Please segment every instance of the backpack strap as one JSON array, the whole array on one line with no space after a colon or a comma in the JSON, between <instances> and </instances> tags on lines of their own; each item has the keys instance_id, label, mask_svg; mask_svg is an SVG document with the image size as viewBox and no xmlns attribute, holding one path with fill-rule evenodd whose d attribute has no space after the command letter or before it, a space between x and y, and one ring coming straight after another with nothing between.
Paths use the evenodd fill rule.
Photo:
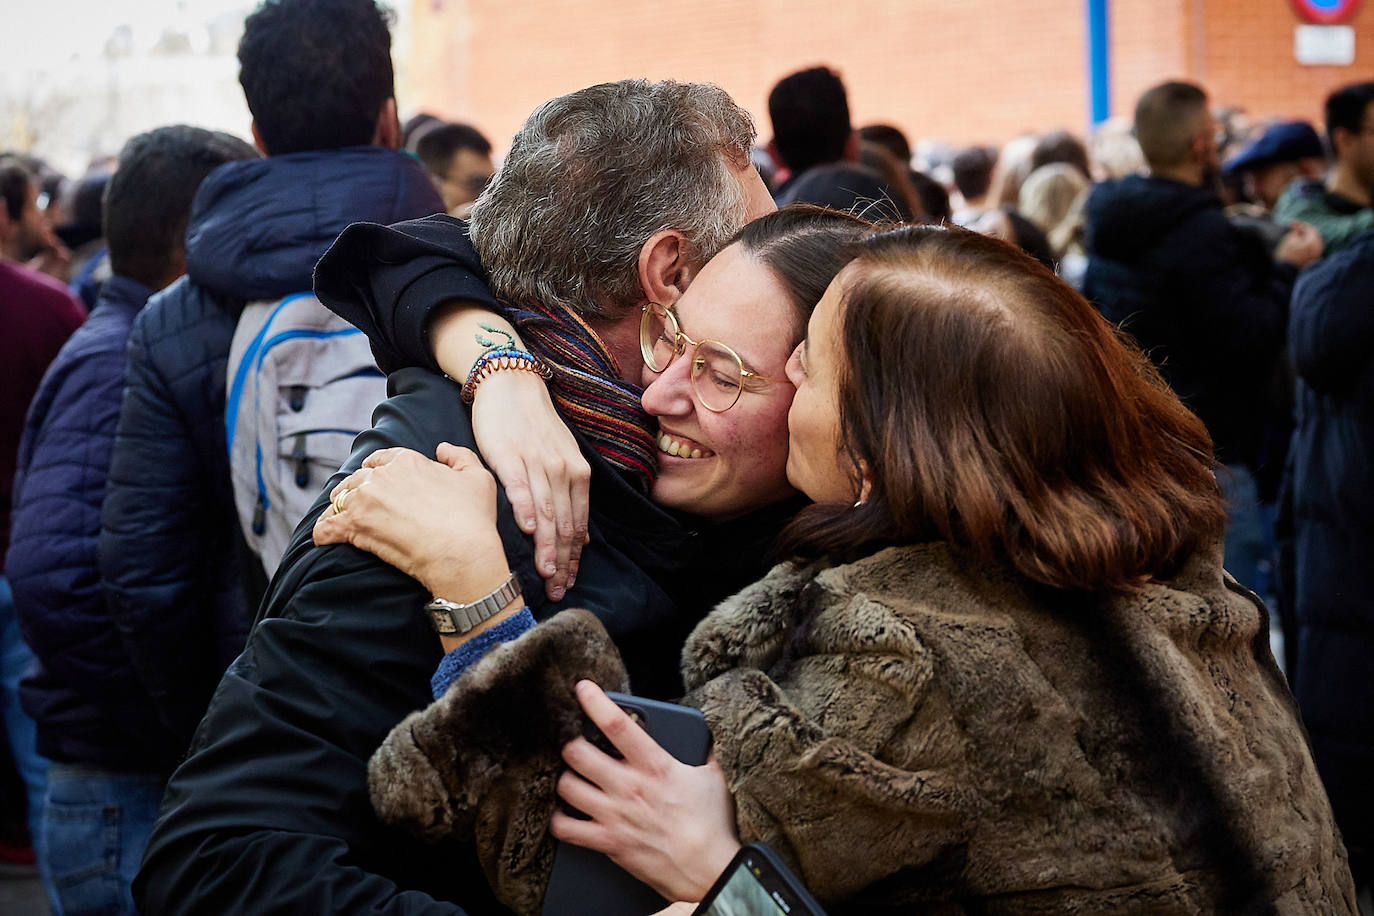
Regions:
<instances>
[{"instance_id":1,"label":"backpack strap","mask_svg":"<svg viewBox=\"0 0 1374 916\"><path fill-rule=\"evenodd\" d=\"M270 314L267 320L250 343L235 371L234 379L230 389L225 409L226 451L232 456L235 426L242 394L248 378L248 374L256 360L260 364L259 354L264 348L263 344L273 321L282 310L291 303L303 298L313 296L313 292L308 291L288 295L282 299Z\"/></svg>"}]
</instances>

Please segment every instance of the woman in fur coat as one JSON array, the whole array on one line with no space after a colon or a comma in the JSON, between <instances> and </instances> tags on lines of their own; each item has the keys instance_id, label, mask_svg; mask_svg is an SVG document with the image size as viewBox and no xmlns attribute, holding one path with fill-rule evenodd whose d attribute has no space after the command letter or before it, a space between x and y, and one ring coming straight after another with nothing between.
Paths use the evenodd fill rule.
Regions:
<instances>
[{"instance_id":1,"label":"woman in fur coat","mask_svg":"<svg viewBox=\"0 0 1374 916\"><path fill-rule=\"evenodd\" d=\"M1222 510L1206 431L1141 356L1054 274L1002 243L963 231L909 227L869 236L823 297L785 371L797 389L788 417L787 479L814 501L783 535L787 562L707 615L683 648L684 702L704 712L715 742L712 762L697 768L676 763L600 692L627 686L617 652L594 617L572 610L530 628L492 620L504 640L467 667L440 700L399 724L371 761L371 793L380 818L432 837L458 832L474 837L497 896L518 913L538 913L555 838L599 850L673 900L699 900L742 841L765 840L791 862L818 899L836 913L1356 912L1346 857L1289 691L1270 654L1265 607L1221 569ZM453 527L453 544L411 543L403 549L435 556L494 556L491 478L471 454L455 450L424 474L368 474L377 498L348 504L323 536L366 542L341 519L366 505L371 543L384 528L402 545L417 513L433 513ZM611 758L580 737L583 709L624 755ZM463 573L468 584L501 579L500 549L492 569ZM557 810L555 794L591 817L582 821Z\"/></svg>"}]
</instances>

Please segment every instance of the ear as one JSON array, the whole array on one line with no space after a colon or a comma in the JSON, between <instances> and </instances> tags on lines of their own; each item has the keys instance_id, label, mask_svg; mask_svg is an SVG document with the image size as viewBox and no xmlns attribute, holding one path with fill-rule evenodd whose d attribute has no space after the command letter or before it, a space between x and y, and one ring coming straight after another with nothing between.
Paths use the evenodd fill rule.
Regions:
<instances>
[{"instance_id":1,"label":"ear","mask_svg":"<svg viewBox=\"0 0 1374 916\"><path fill-rule=\"evenodd\" d=\"M260 153L264 156L271 156L261 135L255 119L251 122L251 132L254 144Z\"/></svg>"},{"instance_id":2,"label":"ear","mask_svg":"<svg viewBox=\"0 0 1374 916\"><path fill-rule=\"evenodd\" d=\"M1208 148L1208 140L1207 131L1199 130L1193 137L1190 146L1190 155L1194 162L1202 162L1206 160Z\"/></svg>"},{"instance_id":3,"label":"ear","mask_svg":"<svg viewBox=\"0 0 1374 916\"><path fill-rule=\"evenodd\" d=\"M864 504L868 502L873 486L871 474L867 464L861 460L859 463L860 477L860 488L856 505Z\"/></svg>"},{"instance_id":4,"label":"ear","mask_svg":"<svg viewBox=\"0 0 1374 916\"><path fill-rule=\"evenodd\" d=\"M372 141L372 145L393 149L399 149L401 132L396 101L394 96L386 98L379 112Z\"/></svg>"},{"instance_id":5,"label":"ear","mask_svg":"<svg viewBox=\"0 0 1374 916\"><path fill-rule=\"evenodd\" d=\"M1332 151L1337 160L1341 159L1344 155L1345 151L1350 145L1354 136L1353 132L1343 127L1338 127L1332 128L1330 139L1331 139Z\"/></svg>"},{"instance_id":6,"label":"ear","mask_svg":"<svg viewBox=\"0 0 1374 916\"><path fill-rule=\"evenodd\" d=\"M640 284L646 300L667 306L675 303L693 279L700 266L686 237L679 230L668 229L659 231L649 238L641 248L638 267Z\"/></svg>"}]
</instances>

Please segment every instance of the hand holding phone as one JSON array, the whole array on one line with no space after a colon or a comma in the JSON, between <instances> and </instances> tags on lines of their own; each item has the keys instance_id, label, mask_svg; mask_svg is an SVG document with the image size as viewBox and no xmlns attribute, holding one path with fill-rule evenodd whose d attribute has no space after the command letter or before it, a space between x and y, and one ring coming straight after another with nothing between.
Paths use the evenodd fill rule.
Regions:
<instances>
[{"instance_id":1,"label":"hand holding phone","mask_svg":"<svg viewBox=\"0 0 1374 916\"><path fill-rule=\"evenodd\" d=\"M579 760L591 759L598 767L611 766L610 773L588 772L589 782L570 772L560 780L560 795L566 810L554 818L556 835L590 845L606 836L606 825L596 823L591 815L607 813L604 806L615 807L602 788L614 792L616 780L624 778L640 757L629 749L637 746L642 754L661 754L665 751L679 762L695 767L706 763L711 736L701 713L691 708L613 693L585 700L583 694L600 694L580 687L579 698L587 709L607 721L605 713L617 706L643 729L653 746L644 745L645 734L634 735L631 742L620 739L631 760L624 764L625 757L589 718L584 736L595 752L580 743L584 756L564 754L575 767ZM662 909L667 902L655 889L643 884L595 849L560 840L556 849L553 870L543 909L545 916L642 916ZM585 794L569 799L567 786L578 788ZM579 804L577 798L589 799Z\"/></svg>"}]
</instances>

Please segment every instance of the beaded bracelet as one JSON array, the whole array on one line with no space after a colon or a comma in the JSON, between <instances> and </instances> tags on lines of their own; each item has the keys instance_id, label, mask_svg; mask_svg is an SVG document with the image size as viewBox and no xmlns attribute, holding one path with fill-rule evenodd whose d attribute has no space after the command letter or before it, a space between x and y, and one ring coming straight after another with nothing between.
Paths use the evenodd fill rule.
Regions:
<instances>
[{"instance_id":1,"label":"beaded bracelet","mask_svg":"<svg viewBox=\"0 0 1374 916\"><path fill-rule=\"evenodd\" d=\"M552 379L554 373L550 366L530 352L510 347L488 349L474 364L461 390L461 398L464 404L472 405L477 387L484 380L497 372L507 370L528 371L533 372L546 381Z\"/></svg>"}]
</instances>

